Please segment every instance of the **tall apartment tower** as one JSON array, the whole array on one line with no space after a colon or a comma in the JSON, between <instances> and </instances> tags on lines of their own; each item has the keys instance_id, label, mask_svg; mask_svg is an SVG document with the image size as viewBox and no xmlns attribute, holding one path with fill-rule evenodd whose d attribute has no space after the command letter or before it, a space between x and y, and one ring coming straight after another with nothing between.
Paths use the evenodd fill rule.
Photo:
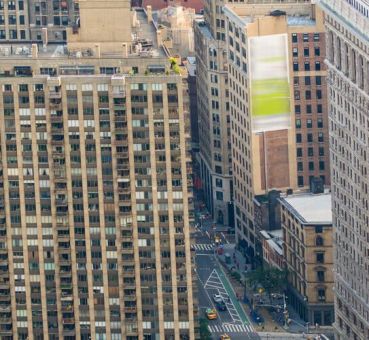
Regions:
<instances>
[{"instance_id":1,"label":"tall apartment tower","mask_svg":"<svg viewBox=\"0 0 369 340\"><path fill-rule=\"evenodd\" d=\"M195 24L195 45L197 64L198 115L199 119L199 143L200 147L199 158L201 179L206 203L214 218L217 222L227 225L232 224L233 208L232 199L232 178L229 125L230 121L228 102L228 85L225 19L221 9L227 1L219 0L210 1L205 1L204 16L205 21Z\"/></svg>"},{"instance_id":2,"label":"tall apartment tower","mask_svg":"<svg viewBox=\"0 0 369 340\"><path fill-rule=\"evenodd\" d=\"M51 1L29 0L16 0L14 1L0 1L0 43L9 42L7 43L18 42L40 41L47 42L60 42L66 40L66 27L71 26L77 22L78 14L78 3L74 0L55 0Z\"/></svg>"},{"instance_id":3,"label":"tall apartment tower","mask_svg":"<svg viewBox=\"0 0 369 340\"><path fill-rule=\"evenodd\" d=\"M325 0L319 2L325 13L325 22L327 33L327 63L329 71L329 96L330 144L332 175L333 221L335 232L334 243L335 253L334 257L335 289L335 327L337 339L369 339L369 228L368 191L369 179L368 175L369 163L368 153L369 101L369 2L364 0L349 1Z\"/></svg>"},{"instance_id":4,"label":"tall apartment tower","mask_svg":"<svg viewBox=\"0 0 369 340\"><path fill-rule=\"evenodd\" d=\"M195 339L196 333L192 264L190 249L190 225L192 221L191 168L189 150L189 116L185 82L177 69L173 70L164 49L156 44L156 31L142 10L131 12L129 0L80 0L80 29L68 31L68 46L49 45L45 49L34 44L29 47L32 55L0 56L0 338L4 340L16 339L116 339L130 340L173 339Z\"/></svg>"},{"instance_id":5,"label":"tall apartment tower","mask_svg":"<svg viewBox=\"0 0 369 340\"><path fill-rule=\"evenodd\" d=\"M291 192L309 186L311 180L318 176L328 185L330 181L328 139L328 123L326 98L326 71L324 63L325 47L325 37L322 12L309 2L294 0L283 2L271 0L242 3L230 3L223 8L227 31L229 108L231 119L231 131L236 238L239 245L249 260L254 261L262 255L259 227L255 223L255 213L256 195L263 201L268 200L268 194L275 190Z\"/></svg>"}]
</instances>

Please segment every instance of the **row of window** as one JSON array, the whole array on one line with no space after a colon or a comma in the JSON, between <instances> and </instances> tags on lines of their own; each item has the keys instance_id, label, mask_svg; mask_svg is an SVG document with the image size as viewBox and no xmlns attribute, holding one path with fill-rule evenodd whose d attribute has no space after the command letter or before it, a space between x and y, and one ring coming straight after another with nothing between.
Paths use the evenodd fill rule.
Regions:
<instances>
[{"instance_id":1,"label":"row of window","mask_svg":"<svg viewBox=\"0 0 369 340\"><path fill-rule=\"evenodd\" d=\"M308 170L310 171L314 171L315 169L315 162L311 161L309 161L308 164ZM297 170L300 172L304 171L304 169L303 162L298 162L297 165ZM325 169L325 162L323 161L319 161L319 169L320 171L324 171Z\"/></svg>"},{"instance_id":2,"label":"row of window","mask_svg":"<svg viewBox=\"0 0 369 340\"><path fill-rule=\"evenodd\" d=\"M304 95L304 99L307 100L311 100L313 99L312 95L312 91L310 90L305 90ZM318 89L317 89L315 93L315 98L318 100L322 99L322 90ZM299 90L295 90L294 93L294 99L297 100L301 100L301 91Z\"/></svg>"},{"instance_id":3,"label":"row of window","mask_svg":"<svg viewBox=\"0 0 369 340\"><path fill-rule=\"evenodd\" d=\"M301 84L300 81L300 79L304 78L304 83L307 87L308 86L312 85L312 83L311 79L314 78L309 76L304 76L306 77L294 77L294 86L297 87ZM319 86L322 85L322 77L320 76L315 76L315 81L315 85Z\"/></svg>"},{"instance_id":4,"label":"row of window","mask_svg":"<svg viewBox=\"0 0 369 340\"><path fill-rule=\"evenodd\" d=\"M322 70L320 61L315 61L315 64L312 65L315 65L314 69L312 68L311 63L310 61L306 61L305 60L303 69L300 68L300 66L299 62L295 61L293 63L293 71L296 72L304 70L305 71L311 71L313 70L318 71Z\"/></svg>"},{"instance_id":5,"label":"row of window","mask_svg":"<svg viewBox=\"0 0 369 340\"><path fill-rule=\"evenodd\" d=\"M316 127L319 128L323 128L323 118L318 118L316 123ZM306 128L313 128L313 120L311 119L307 119L306 122ZM301 120L302 119L297 119L295 120L296 128L299 129L302 127Z\"/></svg>"},{"instance_id":6,"label":"row of window","mask_svg":"<svg viewBox=\"0 0 369 340\"><path fill-rule=\"evenodd\" d=\"M309 183L306 183L305 184L304 177L305 176L298 176L297 178L298 186L300 187L304 187L305 185L309 185L309 184L315 177L316 176L309 176ZM318 176L322 179L323 183L327 183L325 181L325 176L323 175Z\"/></svg>"},{"instance_id":7,"label":"row of window","mask_svg":"<svg viewBox=\"0 0 369 340\"><path fill-rule=\"evenodd\" d=\"M308 157L313 157L314 155L314 148L312 147L308 147L307 150ZM319 147L318 150L318 155L320 156L324 156L325 154L325 148L323 147ZM297 148L297 157L303 157L303 149L301 148Z\"/></svg>"},{"instance_id":8,"label":"row of window","mask_svg":"<svg viewBox=\"0 0 369 340\"><path fill-rule=\"evenodd\" d=\"M307 133L306 135L306 139L308 143L312 143L314 142L313 133ZM324 133L322 132L318 132L318 142L320 143L324 142ZM302 135L301 133L297 133L296 136L296 143L302 143Z\"/></svg>"}]
</instances>

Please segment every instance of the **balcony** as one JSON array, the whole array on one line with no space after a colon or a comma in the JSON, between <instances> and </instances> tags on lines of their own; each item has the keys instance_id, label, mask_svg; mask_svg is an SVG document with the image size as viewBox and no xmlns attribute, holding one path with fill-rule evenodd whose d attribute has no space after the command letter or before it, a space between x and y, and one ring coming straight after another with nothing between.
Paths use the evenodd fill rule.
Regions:
<instances>
[{"instance_id":1,"label":"balcony","mask_svg":"<svg viewBox=\"0 0 369 340\"><path fill-rule=\"evenodd\" d=\"M49 104L50 108L51 109L55 109L53 110L60 109L62 108L61 102L62 104L61 99L55 98L53 99L51 99Z\"/></svg>"},{"instance_id":2,"label":"balcony","mask_svg":"<svg viewBox=\"0 0 369 340\"><path fill-rule=\"evenodd\" d=\"M54 91L50 91L49 94L50 99L61 99L62 95L63 94L59 91L52 90Z\"/></svg>"},{"instance_id":3,"label":"balcony","mask_svg":"<svg viewBox=\"0 0 369 340\"><path fill-rule=\"evenodd\" d=\"M63 324L75 324L75 319L73 318L63 318Z\"/></svg>"}]
</instances>

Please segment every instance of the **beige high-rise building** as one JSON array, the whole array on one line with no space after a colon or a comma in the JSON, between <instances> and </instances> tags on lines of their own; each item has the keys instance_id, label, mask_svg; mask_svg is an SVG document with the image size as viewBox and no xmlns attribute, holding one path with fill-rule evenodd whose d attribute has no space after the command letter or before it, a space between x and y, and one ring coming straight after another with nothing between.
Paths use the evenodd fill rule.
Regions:
<instances>
[{"instance_id":1,"label":"beige high-rise building","mask_svg":"<svg viewBox=\"0 0 369 340\"><path fill-rule=\"evenodd\" d=\"M330 183L328 141L328 124L326 98L326 71L324 63L325 49L325 37L322 13L310 1L294 0L286 1L254 1L246 3L230 3L222 8L226 19L227 37L229 106L231 125L231 134L236 235L237 242L251 263L263 255L259 231L255 224L254 200L255 196L268 200L268 193L274 190L289 191L309 186L312 179L318 177L326 184Z\"/></svg>"},{"instance_id":2,"label":"beige high-rise building","mask_svg":"<svg viewBox=\"0 0 369 340\"><path fill-rule=\"evenodd\" d=\"M7 42L18 42L41 41L60 42L66 40L66 27L71 26L78 23L78 2L74 0L55 0L51 1L29 0L17 0L11 1L5 0L0 2L0 43Z\"/></svg>"},{"instance_id":3,"label":"beige high-rise building","mask_svg":"<svg viewBox=\"0 0 369 340\"><path fill-rule=\"evenodd\" d=\"M143 11L131 12L128 0L80 0L80 27L78 31L70 29L67 46L50 45L45 49L36 45L29 46L30 55L10 55L0 57L0 338L5 340L16 339L111 339L144 340L157 339L196 339L196 310L194 305L193 270L190 249L190 227L192 220L191 168L189 150L189 116L186 83L156 41L156 30Z\"/></svg>"},{"instance_id":4,"label":"beige high-rise building","mask_svg":"<svg viewBox=\"0 0 369 340\"><path fill-rule=\"evenodd\" d=\"M200 172L206 203L216 222L233 226L232 181L231 155L230 148L230 133L229 126L230 122L228 96L228 68L226 48L225 19L220 9L228 1L218 0L206 0L204 14L204 22L195 24L195 46L197 65L197 78L199 130L199 143L200 149L199 156Z\"/></svg>"},{"instance_id":5,"label":"beige high-rise building","mask_svg":"<svg viewBox=\"0 0 369 340\"><path fill-rule=\"evenodd\" d=\"M294 194L279 198L283 233L283 253L288 274L288 285L287 290L288 302L305 322L313 326L317 324L321 326L331 326L334 318L334 301L332 268L333 264L333 253L332 246L333 240L331 198L331 193L314 194L308 193Z\"/></svg>"},{"instance_id":6,"label":"beige high-rise building","mask_svg":"<svg viewBox=\"0 0 369 340\"><path fill-rule=\"evenodd\" d=\"M369 3L365 0L348 1L344 0L325 0L319 2L325 13L325 22L327 33L327 63L329 71L329 96L330 144L332 175L333 222L335 233L334 239L335 309L336 314L335 321L336 338L341 340L346 339L365 340L369 338L369 212L368 208L369 200L368 190L369 182L368 172L369 166L368 150L369 136L368 132L369 122Z\"/></svg>"}]
</instances>

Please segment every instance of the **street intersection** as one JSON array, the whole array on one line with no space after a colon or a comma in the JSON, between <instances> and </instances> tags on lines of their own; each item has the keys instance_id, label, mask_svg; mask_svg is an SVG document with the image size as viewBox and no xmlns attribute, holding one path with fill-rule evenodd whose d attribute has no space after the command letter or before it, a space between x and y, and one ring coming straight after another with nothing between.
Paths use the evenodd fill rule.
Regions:
<instances>
[{"instance_id":1,"label":"street intersection","mask_svg":"<svg viewBox=\"0 0 369 340\"><path fill-rule=\"evenodd\" d=\"M215 304L213 300L213 295L217 294L221 296L226 306L226 311L217 311L218 317L216 320L210 320L208 328L211 333L214 340L219 339L221 335L226 333L233 339L245 340L260 339L254 330L235 293L221 265L216 258L214 245L206 232L199 229L196 233L196 242L192 248L196 253L196 263L198 283L198 295L201 317L205 317L205 310L208 308L216 308Z\"/></svg>"}]
</instances>

